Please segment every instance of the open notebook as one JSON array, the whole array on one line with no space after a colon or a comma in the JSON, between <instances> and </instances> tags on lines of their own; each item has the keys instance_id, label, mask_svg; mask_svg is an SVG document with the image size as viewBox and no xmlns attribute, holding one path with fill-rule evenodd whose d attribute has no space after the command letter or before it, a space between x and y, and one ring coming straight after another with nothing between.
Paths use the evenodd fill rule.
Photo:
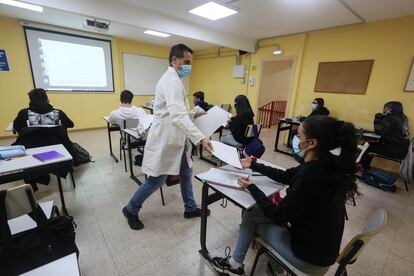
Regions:
<instances>
[{"instance_id":1,"label":"open notebook","mask_svg":"<svg viewBox=\"0 0 414 276\"><path fill-rule=\"evenodd\" d=\"M205 174L204 180L213 184L215 184L223 186L232 188L239 189L241 190L242 188L238 183L238 177L248 177L249 175L250 174L236 173L238 172L228 171L224 170L215 168L211 168L206 175Z\"/></svg>"}]
</instances>

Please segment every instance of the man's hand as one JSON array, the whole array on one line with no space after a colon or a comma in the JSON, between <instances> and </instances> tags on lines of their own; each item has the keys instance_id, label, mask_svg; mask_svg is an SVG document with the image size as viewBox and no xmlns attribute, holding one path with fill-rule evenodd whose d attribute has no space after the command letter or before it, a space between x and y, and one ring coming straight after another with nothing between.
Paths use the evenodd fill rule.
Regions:
<instances>
[{"instance_id":1,"label":"man's hand","mask_svg":"<svg viewBox=\"0 0 414 276\"><path fill-rule=\"evenodd\" d=\"M240 162L243 168L250 168L252 162L252 158L248 156L246 156L246 157L240 160Z\"/></svg>"},{"instance_id":2,"label":"man's hand","mask_svg":"<svg viewBox=\"0 0 414 276\"><path fill-rule=\"evenodd\" d=\"M201 140L201 144L203 149L204 150L210 153L214 152L213 151L213 147L209 139L207 138L205 138Z\"/></svg>"},{"instance_id":3,"label":"man's hand","mask_svg":"<svg viewBox=\"0 0 414 276\"><path fill-rule=\"evenodd\" d=\"M202 112L198 112L194 114L194 119L198 118L199 117L207 114L207 112L203 111Z\"/></svg>"},{"instance_id":4,"label":"man's hand","mask_svg":"<svg viewBox=\"0 0 414 276\"><path fill-rule=\"evenodd\" d=\"M253 184L249 181L249 178L247 177L244 178L240 177L238 179L238 184L244 189L246 189L249 185Z\"/></svg>"}]
</instances>

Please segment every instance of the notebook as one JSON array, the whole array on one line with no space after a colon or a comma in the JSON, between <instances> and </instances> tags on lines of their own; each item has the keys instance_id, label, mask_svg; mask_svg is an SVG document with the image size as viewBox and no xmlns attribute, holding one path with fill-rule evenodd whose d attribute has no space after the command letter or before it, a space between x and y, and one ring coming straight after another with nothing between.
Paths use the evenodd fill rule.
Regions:
<instances>
[{"instance_id":1,"label":"notebook","mask_svg":"<svg viewBox=\"0 0 414 276\"><path fill-rule=\"evenodd\" d=\"M243 189L238 183L238 177L247 177L250 175L248 174L239 173L213 168L211 168L203 179L213 184L219 185L231 188L238 189L242 190Z\"/></svg>"},{"instance_id":2,"label":"notebook","mask_svg":"<svg viewBox=\"0 0 414 276\"><path fill-rule=\"evenodd\" d=\"M49 151L47 152L40 153L36 154L33 154L33 157L43 162L51 160L58 158L64 157L64 155L56 151Z\"/></svg>"}]
</instances>

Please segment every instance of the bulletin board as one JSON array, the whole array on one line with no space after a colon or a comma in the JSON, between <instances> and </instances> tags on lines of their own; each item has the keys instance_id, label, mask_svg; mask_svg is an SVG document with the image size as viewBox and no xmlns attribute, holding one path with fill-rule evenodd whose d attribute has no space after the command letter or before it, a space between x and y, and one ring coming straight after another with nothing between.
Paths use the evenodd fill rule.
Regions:
<instances>
[{"instance_id":1,"label":"bulletin board","mask_svg":"<svg viewBox=\"0 0 414 276\"><path fill-rule=\"evenodd\" d=\"M370 76L374 60L358 60L356 61L348 61L326 62L320 62L314 90L316 92L320 92L352 94L365 94Z\"/></svg>"}]
</instances>

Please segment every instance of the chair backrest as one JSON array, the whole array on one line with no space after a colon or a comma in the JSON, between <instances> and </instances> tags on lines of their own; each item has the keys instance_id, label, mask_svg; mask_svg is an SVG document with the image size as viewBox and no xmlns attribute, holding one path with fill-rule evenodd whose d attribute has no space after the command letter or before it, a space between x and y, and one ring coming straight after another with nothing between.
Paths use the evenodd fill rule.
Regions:
<instances>
[{"instance_id":1,"label":"chair backrest","mask_svg":"<svg viewBox=\"0 0 414 276\"><path fill-rule=\"evenodd\" d=\"M36 201L34 197L33 190L29 184L25 184L13 188L7 189L6 198L7 219L12 219L29 213L34 211L36 205Z\"/></svg>"},{"instance_id":2,"label":"chair backrest","mask_svg":"<svg viewBox=\"0 0 414 276\"><path fill-rule=\"evenodd\" d=\"M252 126L256 126L257 127L258 135L259 137L261 132L262 126L262 124L251 124L253 125L248 125L245 131L245 137L247 138L254 137L254 127Z\"/></svg>"},{"instance_id":3,"label":"chair backrest","mask_svg":"<svg viewBox=\"0 0 414 276\"><path fill-rule=\"evenodd\" d=\"M230 112L231 108L231 104L221 104L221 108L228 112Z\"/></svg>"},{"instance_id":4,"label":"chair backrest","mask_svg":"<svg viewBox=\"0 0 414 276\"><path fill-rule=\"evenodd\" d=\"M140 119L123 119L125 120L116 121L116 122L120 129L120 133L121 137L124 138L124 134L121 130L124 129L137 128L137 127L139 120Z\"/></svg>"},{"instance_id":5,"label":"chair backrest","mask_svg":"<svg viewBox=\"0 0 414 276\"><path fill-rule=\"evenodd\" d=\"M385 226L388 218L387 211L383 208L377 210L374 214L372 214L366 223L361 233L355 236L345 247L340 254L337 259L337 263L345 265L355 262L358 256L361 254L362 250L372 237L379 233Z\"/></svg>"}]
</instances>

